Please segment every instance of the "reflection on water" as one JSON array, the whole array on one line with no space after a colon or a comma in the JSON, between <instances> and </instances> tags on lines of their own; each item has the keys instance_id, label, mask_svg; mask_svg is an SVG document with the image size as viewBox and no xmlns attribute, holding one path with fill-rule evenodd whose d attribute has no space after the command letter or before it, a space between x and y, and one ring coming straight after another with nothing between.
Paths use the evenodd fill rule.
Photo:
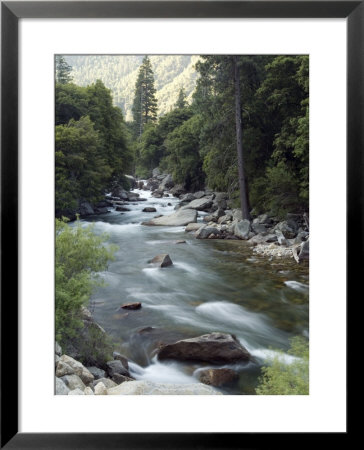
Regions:
<instances>
[{"instance_id":1,"label":"reflection on water","mask_svg":"<svg viewBox=\"0 0 364 450\"><path fill-rule=\"evenodd\" d=\"M239 367L240 379L236 386L230 389L229 393L252 394L260 371L259 366L272 352L271 348L287 350L289 343L289 338L298 334L308 335L308 265L298 265L293 261L271 261L253 255L245 241L213 240L196 240L193 235L184 232L184 227L149 227L140 224L156 215L172 213L178 200L174 198L153 199L148 191L134 190L149 200L139 203L131 203L127 206L131 211L122 213L114 211L107 214L88 218L83 223L94 221L96 233L108 232L111 241L120 247L107 271L101 274L107 285L96 292L91 300L95 318L112 337L118 349L131 359L131 372L135 378L161 382L189 383L197 380L202 364L183 364L175 362L160 362L155 358L156 349L164 343L213 331L233 333L255 357L255 362ZM147 262L159 253L169 253L174 265L161 269L152 266ZM142 309L134 311L120 311L120 304L133 301L142 301ZM153 213L141 212L147 206L153 206L158 211ZM179 239L187 240L185 244L174 244Z\"/></svg>"}]
</instances>

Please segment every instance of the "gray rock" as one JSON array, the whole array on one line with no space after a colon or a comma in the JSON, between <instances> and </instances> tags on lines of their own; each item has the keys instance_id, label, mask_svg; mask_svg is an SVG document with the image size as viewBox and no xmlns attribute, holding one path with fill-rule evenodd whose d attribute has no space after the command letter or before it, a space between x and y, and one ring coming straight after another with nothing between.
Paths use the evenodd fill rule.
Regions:
<instances>
[{"instance_id":1,"label":"gray rock","mask_svg":"<svg viewBox=\"0 0 364 450\"><path fill-rule=\"evenodd\" d=\"M298 244L306 240L309 235L309 233L305 231L300 231L297 235L295 239L294 240L294 244Z\"/></svg>"},{"instance_id":2,"label":"gray rock","mask_svg":"<svg viewBox=\"0 0 364 450\"><path fill-rule=\"evenodd\" d=\"M94 391L94 395L107 395L107 389L103 382L101 382L99 381L95 386Z\"/></svg>"},{"instance_id":3,"label":"gray rock","mask_svg":"<svg viewBox=\"0 0 364 450\"><path fill-rule=\"evenodd\" d=\"M60 357L57 355L55 355L55 368L60 360Z\"/></svg>"},{"instance_id":4,"label":"gray rock","mask_svg":"<svg viewBox=\"0 0 364 450\"><path fill-rule=\"evenodd\" d=\"M83 364L71 357L67 355L62 355L60 359L63 362L67 364L73 369L75 374L80 377L80 379L84 382L82 383L88 384L94 381L94 377L87 369Z\"/></svg>"},{"instance_id":5,"label":"gray rock","mask_svg":"<svg viewBox=\"0 0 364 450\"><path fill-rule=\"evenodd\" d=\"M152 172L152 176L155 177L156 177L161 174L160 169L157 167L153 169Z\"/></svg>"},{"instance_id":6,"label":"gray rock","mask_svg":"<svg viewBox=\"0 0 364 450\"><path fill-rule=\"evenodd\" d=\"M185 232L196 231L200 229L200 228L205 225L202 223L198 223L194 222L196 223L190 223L186 226L185 231Z\"/></svg>"},{"instance_id":7,"label":"gray rock","mask_svg":"<svg viewBox=\"0 0 364 450\"><path fill-rule=\"evenodd\" d=\"M241 209L236 209L232 210L233 221L234 220L242 220L242 213Z\"/></svg>"},{"instance_id":8,"label":"gray rock","mask_svg":"<svg viewBox=\"0 0 364 450\"><path fill-rule=\"evenodd\" d=\"M55 377L55 394L58 395L68 395L68 393L70 390L66 385L62 379Z\"/></svg>"},{"instance_id":9,"label":"gray rock","mask_svg":"<svg viewBox=\"0 0 364 450\"><path fill-rule=\"evenodd\" d=\"M156 265L160 267L167 267L173 265L173 263L169 255L167 254L162 254L154 257L150 262L151 263Z\"/></svg>"},{"instance_id":10,"label":"gray rock","mask_svg":"<svg viewBox=\"0 0 364 450\"><path fill-rule=\"evenodd\" d=\"M128 359L126 357L115 351L113 353L114 360L119 360L128 371L129 368Z\"/></svg>"},{"instance_id":11,"label":"gray rock","mask_svg":"<svg viewBox=\"0 0 364 450\"><path fill-rule=\"evenodd\" d=\"M298 227L296 223L292 221L282 221L284 222L279 222L275 227L276 232L277 230L281 232L286 239L291 239L295 238L296 235L298 230Z\"/></svg>"},{"instance_id":12,"label":"gray rock","mask_svg":"<svg viewBox=\"0 0 364 450\"><path fill-rule=\"evenodd\" d=\"M164 190L166 189L173 188L174 184L173 180L172 175L168 174L163 180L159 187L159 190Z\"/></svg>"},{"instance_id":13,"label":"gray rock","mask_svg":"<svg viewBox=\"0 0 364 450\"><path fill-rule=\"evenodd\" d=\"M70 390L68 393L68 395L85 395L83 391L81 389L77 388L73 390Z\"/></svg>"},{"instance_id":14,"label":"gray rock","mask_svg":"<svg viewBox=\"0 0 364 450\"><path fill-rule=\"evenodd\" d=\"M57 365L56 368L56 375L57 377L61 377L67 375L71 375L75 373L74 369L69 365L61 360L60 360Z\"/></svg>"},{"instance_id":15,"label":"gray rock","mask_svg":"<svg viewBox=\"0 0 364 450\"><path fill-rule=\"evenodd\" d=\"M196 199L196 198L193 194L189 193L187 193L180 197L180 201L183 202L190 202Z\"/></svg>"},{"instance_id":16,"label":"gray rock","mask_svg":"<svg viewBox=\"0 0 364 450\"><path fill-rule=\"evenodd\" d=\"M210 196L208 197L204 197L192 201L186 205L182 207L183 210L190 209L198 210L200 211L204 211L208 209L212 206L212 197Z\"/></svg>"},{"instance_id":17,"label":"gray rock","mask_svg":"<svg viewBox=\"0 0 364 450\"><path fill-rule=\"evenodd\" d=\"M103 378L96 380L93 382L93 386L95 389L95 387L98 383L102 383L106 388L111 388L117 386L117 384L115 382L108 378Z\"/></svg>"},{"instance_id":18,"label":"gray rock","mask_svg":"<svg viewBox=\"0 0 364 450\"><path fill-rule=\"evenodd\" d=\"M260 224L264 224L268 225L272 223L273 222L271 218L267 215L269 214L261 214L263 215L260 215L254 220L258 221L256 223Z\"/></svg>"},{"instance_id":19,"label":"gray rock","mask_svg":"<svg viewBox=\"0 0 364 450\"><path fill-rule=\"evenodd\" d=\"M93 375L95 380L106 377L106 372L103 370L95 366L89 366L91 367L87 367L87 370Z\"/></svg>"},{"instance_id":20,"label":"gray rock","mask_svg":"<svg viewBox=\"0 0 364 450\"><path fill-rule=\"evenodd\" d=\"M71 375L66 375L60 378L62 380L63 380L67 387L71 390L77 389L78 388L82 390L83 391L86 387L80 377L75 374Z\"/></svg>"},{"instance_id":21,"label":"gray rock","mask_svg":"<svg viewBox=\"0 0 364 450\"><path fill-rule=\"evenodd\" d=\"M89 387L86 387L84 391L84 395L94 395L94 394L93 390Z\"/></svg>"},{"instance_id":22,"label":"gray rock","mask_svg":"<svg viewBox=\"0 0 364 450\"><path fill-rule=\"evenodd\" d=\"M277 240L280 246L286 246L288 244L286 239L282 232L280 230L276 230Z\"/></svg>"},{"instance_id":23,"label":"gray rock","mask_svg":"<svg viewBox=\"0 0 364 450\"><path fill-rule=\"evenodd\" d=\"M236 224L234 228L234 235L241 239L243 239L245 240L249 238L249 234L251 227L250 221L245 219L238 222Z\"/></svg>"},{"instance_id":24,"label":"gray rock","mask_svg":"<svg viewBox=\"0 0 364 450\"><path fill-rule=\"evenodd\" d=\"M55 354L59 356L63 355L62 354L62 349L60 345L59 346L58 342L55 342Z\"/></svg>"},{"instance_id":25,"label":"gray rock","mask_svg":"<svg viewBox=\"0 0 364 450\"><path fill-rule=\"evenodd\" d=\"M119 385L120 384L124 382L134 381L134 378L129 377L117 373L113 375L112 379L115 383Z\"/></svg>"},{"instance_id":26,"label":"gray rock","mask_svg":"<svg viewBox=\"0 0 364 450\"><path fill-rule=\"evenodd\" d=\"M193 194L197 200L198 199L199 199L205 196L205 191L198 191Z\"/></svg>"},{"instance_id":27,"label":"gray rock","mask_svg":"<svg viewBox=\"0 0 364 450\"><path fill-rule=\"evenodd\" d=\"M254 223L253 221L252 226L252 230L257 234L266 232L266 226L264 224Z\"/></svg>"},{"instance_id":28,"label":"gray rock","mask_svg":"<svg viewBox=\"0 0 364 450\"><path fill-rule=\"evenodd\" d=\"M218 229L209 225L206 225L202 227L196 232L196 239L208 239L210 235L216 236L220 236L221 235L221 231Z\"/></svg>"},{"instance_id":29,"label":"gray rock","mask_svg":"<svg viewBox=\"0 0 364 450\"><path fill-rule=\"evenodd\" d=\"M178 184L169 190L169 191L173 196L178 197L182 195L186 192L184 185L180 184Z\"/></svg>"},{"instance_id":30,"label":"gray rock","mask_svg":"<svg viewBox=\"0 0 364 450\"><path fill-rule=\"evenodd\" d=\"M148 222L143 222L142 225L166 226L184 226L197 221L197 211L190 209L185 209L181 208L174 213L170 215L152 219Z\"/></svg>"},{"instance_id":31,"label":"gray rock","mask_svg":"<svg viewBox=\"0 0 364 450\"><path fill-rule=\"evenodd\" d=\"M112 378L115 373L126 376L130 376L129 372L124 366L121 361L117 360L112 360L114 361L109 361L106 363L108 375Z\"/></svg>"},{"instance_id":32,"label":"gray rock","mask_svg":"<svg viewBox=\"0 0 364 450\"><path fill-rule=\"evenodd\" d=\"M251 359L251 355L240 343L235 336L228 334L215 332L194 338L181 340L171 344L167 344L159 350L158 357L160 360L171 359L182 361L200 361L217 364L231 363L241 361L247 361Z\"/></svg>"},{"instance_id":33,"label":"gray rock","mask_svg":"<svg viewBox=\"0 0 364 450\"><path fill-rule=\"evenodd\" d=\"M127 383L123 383L117 387L106 390L108 395L222 395L220 392L211 387L201 383L181 384L157 383L150 382L150 381L139 380L137 381L131 381Z\"/></svg>"},{"instance_id":34,"label":"gray rock","mask_svg":"<svg viewBox=\"0 0 364 450\"><path fill-rule=\"evenodd\" d=\"M298 256L299 262L303 261L304 260L309 260L309 238L307 241L303 242L302 243L300 252Z\"/></svg>"},{"instance_id":35,"label":"gray rock","mask_svg":"<svg viewBox=\"0 0 364 450\"><path fill-rule=\"evenodd\" d=\"M226 214L218 218L218 223L221 224L226 224L227 222L232 220L232 215L228 214Z\"/></svg>"},{"instance_id":36,"label":"gray rock","mask_svg":"<svg viewBox=\"0 0 364 450\"><path fill-rule=\"evenodd\" d=\"M216 217L212 215L208 215L203 217L203 222L207 223L211 222L215 222L216 224L217 220L217 217Z\"/></svg>"}]
</instances>

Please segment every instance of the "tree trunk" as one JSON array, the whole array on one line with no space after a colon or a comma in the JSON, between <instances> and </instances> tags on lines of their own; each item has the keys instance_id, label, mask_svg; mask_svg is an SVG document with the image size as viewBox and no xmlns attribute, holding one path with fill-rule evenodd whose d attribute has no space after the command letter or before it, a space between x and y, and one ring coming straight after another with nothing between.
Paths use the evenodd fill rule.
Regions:
<instances>
[{"instance_id":1,"label":"tree trunk","mask_svg":"<svg viewBox=\"0 0 364 450\"><path fill-rule=\"evenodd\" d=\"M240 199L242 214L242 218L250 220L249 205L246 184L246 180L244 170L243 148L242 141L242 127L241 104L240 82L239 71L238 65L237 56L233 56L234 77L235 97L235 108L236 130L237 153L238 159L239 186L240 190Z\"/></svg>"}]
</instances>

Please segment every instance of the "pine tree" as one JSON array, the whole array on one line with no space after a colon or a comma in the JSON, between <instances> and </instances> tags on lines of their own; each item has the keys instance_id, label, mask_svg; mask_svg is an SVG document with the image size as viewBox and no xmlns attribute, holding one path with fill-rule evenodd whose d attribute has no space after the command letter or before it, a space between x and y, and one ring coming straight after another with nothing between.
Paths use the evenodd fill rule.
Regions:
<instances>
[{"instance_id":1,"label":"pine tree","mask_svg":"<svg viewBox=\"0 0 364 450\"><path fill-rule=\"evenodd\" d=\"M176 108L181 109L185 108L187 105L186 94L184 88L182 87L179 92L179 95L177 101L175 105Z\"/></svg>"},{"instance_id":2,"label":"pine tree","mask_svg":"<svg viewBox=\"0 0 364 450\"><path fill-rule=\"evenodd\" d=\"M154 86L154 76L150 60L147 55L143 60L138 75L135 87L135 93L132 111L133 113L135 132L136 136L140 137L146 124L150 122L156 122L157 118L157 107L156 90Z\"/></svg>"},{"instance_id":3,"label":"pine tree","mask_svg":"<svg viewBox=\"0 0 364 450\"><path fill-rule=\"evenodd\" d=\"M71 77L72 68L66 61L63 56L59 55L57 55L55 60L56 66L56 79L57 83L63 84L67 84L71 82L73 79L72 75Z\"/></svg>"}]
</instances>

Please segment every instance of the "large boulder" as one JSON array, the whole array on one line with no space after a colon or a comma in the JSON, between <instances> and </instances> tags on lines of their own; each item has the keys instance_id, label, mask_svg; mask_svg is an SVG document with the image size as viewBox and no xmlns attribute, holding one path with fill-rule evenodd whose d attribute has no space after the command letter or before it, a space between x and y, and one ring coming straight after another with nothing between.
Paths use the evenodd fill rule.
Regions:
<instances>
[{"instance_id":1,"label":"large boulder","mask_svg":"<svg viewBox=\"0 0 364 450\"><path fill-rule=\"evenodd\" d=\"M170 215L166 216L162 216L158 218L154 218L147 222L143 222L142 225L167 226L184 226L197 221L197 212L192 209L185 209L181 208L174 213Z\"/></svg>"},{"instance_id":2,"label":"large boulder","mask_svg":"<svg viewBox=\"0 0 364 450\"><path fill-rule=\"evenodd\" d=\"M130 376L129 372L124 366L121 361L117 360L112 360L114 361L109 361L106 363L108 375L112 378L114 374L118 374L123 375L128 377Z\"/></svg>"},{"instance_id":3,"label":"large boulder","mask_svg":"<svg viewBox=\"0 0 364 450\"><path fill-rule=\"evenodd\" d=\"M107 395L107 389L104 383L100 381L98 381L94 388L94 394L97 395Z\"/></svg>"},{"instance_id":4,"label":"large boulder","mask_svg":"<svg viewBox=\"0 0 364 450\"><path fill-rule=\"evenodd\" d=\"M169 190L172 195L176 197L180 197L180 195L183 195L186 191L186 190L183 184L178 184Z\"/></svg>"},{"instance_id":5,"label":"large boulder","mask_svg":"<svg viewBox=\"0 0 364 450\"><path fill-rule=\"evenodd\" d=\"M149 262L156 265L160 267L167 267L173 265L173 263L169 255L167 254L161 254L156 256Z\"/></svg>"},{"instance_id":6,"label":"large boulder","mask_svg":"<svg viewBox=\"0 0 364 450\"><path fill-rule=\"evenodd\" d=\"M62 355L58 364L58 366L61 362L65 363L73 369L75 374L79 376L80 378L86 385L94 381L94 377L83 364L71 357L67 355Z\"/></svg>"},{"instance_id":7,"label":"large boulder","mask_svg":"<svg viewBox=\"0 0 364 450\"><path fill-rule=\"evenodd\" d=\"M159 168L157 167L152 170L152 175L154 178L161 174L161 172Z\"/></svg>"},{"instance_id":8,"label":"large boulder","mask_svg":"<svg viewBox=\"0 0 364 450\"><path fill-rule=\"evenodd\" d=\"M234 229L234 235L241 239L247 240L249 238L249 234L251 229L251 225L249 220L243 219L245 220L238 221L235 226Z\"/></svg>"},{"instance_id":9,"label":"large boulder","mask_svg":"<svg viewBox=\"0 0 364 450\"><path fill-rule=\"evenodd\" d=\"M94 388L96 387L98 383L102 383L107 389L117 386L117 383L116 383L109 378L101 378L99 379L98 379L93 382L93 386Z\"/></svg>"},{"instance_id":10,"label":"large boulder","mask_svg":"<svg viewBox=\"0 0 364 450\"><path fill-rule=\"evenodd\" d=\"M212 205L213 201L211 196L207 196L209 197L204 197L192 201L186 205L182 207L183 210L188 209L192 209L202 211L208 210Z\"/></svg>"},{"instance_id":11,"label":"large boulder","mask_svg":"<svg viewBox=\"0 0 364 450\"><path fill-rule=\"evenodd\" d=\"M198 199L199 199L205 196L205 191L198 191L193 194L197 200Z\"/></svg>"},{"instance_id":12,"label":"large boulder","mask_svg":"<svg viewBox=\"0 0 364 450\"><path fill-rule=\"evenodd\" d=\"M283 221L278 223L275 227L275 231L280 231L286 239L292 239L296 237L298 229L298 227L297 223L292 220Z\"/></svg>"},{"instance_id":13,"label":"large boulder","mask_svg":"<svg viewBox=\"0 0 364 450\"><path fill-rule=\"evenodd\" d=\"M87 368L92 375L93 375L95 380L106 377L106 372L103 370L95 366L89 366L91 367L87 367Z\"/></svg>"},{"instance_id":14,"label":"large boulder","mask_svg":"<svg viewBox=\"0 0 364 450\"><path fill-rule=\"evenodd\" d=\"M86 387L80 377L75 374L71 375L66 375L60 378L66 385L70 390L73 390L78 388L82 390L83 391Z\"/></svg>"},{"instance_id":15,"label":"large boulder","mask_svg":"<svg viewBox=\"0 0 364 450\"><path fill-rule=\"evenodd\" d=\"M199 372L199 379L202 383L213 386L217 387L234 382L238 380L238 373L234 370L226 368L214 369L205 369Z\"/></svg>"},{"instance_id":16,"label":"large boulder","mask_svg":"<svg viewBox=\"0 0 364 450\"><path fill-rule=\"evenodd\" d=\"M163 180L159 186L159 190L164 190L172 188L174 185L174 184L173 180L172 175L168 174L163 179Z\"/></svg>"},{"instance_id":17,"label":"large boulder","mask_svg":"<svg viewBox=\"0 0 364 450\"><path fill-rule=\"evenodd\" d=\"M196 198L193 194L189 193L186 194L180 197L180 201L183 202L190 202L196 199Z\"/></svg>"},{"instance_id":18,"label":"large boulder","mask_svg":"<svg viewBox=\"0 0 364 450\"><path fill-rule=\"evenodd\" d=\"M58 362L56 368L56 375L57 377L61 377L67 375L71 375L75 373L74 369L69 365L63 361L61 360L59 361Z\"/></svg>"},{"instance_id":19,"label":"large boulder","mask_svg":"<svg viewBox=\"0 0 364 450\"><path fill-rule=\"evenodd\" d=\"M114 351L113 354L114 361L115 360L119 360L127 370L129 370L129 366L128 359L123 355L118 352Z\"/></svg>"},{"instance_id":20,"label":"large boulder","mask_svg":"<svg viewBox=\"0 0 364 450\"><path fill-rule=\"evenodd\" d=\"M206 225L202 227L196 232L196 239L208 239L211 235L214 237L218 237L221 235L221 231L217 228L214 227L210 225Z\"/></svg>"},{"instance_id":21,"label":"large boulder","mask_svg":"<svg viewBox=\"0 0 364 450\"><path fill-rule=\"evenodd\" d=\"M183 384L161 383L154 383L149 381L140 380L136 381L131 381L107 390L107 395L222 395L220 392L209 386L199 383Z\"/></svg>"},{"instance_id":22,"label":"large boulder","mask_svg":"<svg viewBox=\"0 0 364 450\"><path fill-rule=\"evenodd\" d=\"M172 344L168 344L161 348L158 354L159 360L172 359L182 361L201 361L216 364L232 363L240 361L247 361L251 359L251 355L240 343L234 335L223 333L215 332L194 338L181 340Z\"/></svg>"}]
</instances>

